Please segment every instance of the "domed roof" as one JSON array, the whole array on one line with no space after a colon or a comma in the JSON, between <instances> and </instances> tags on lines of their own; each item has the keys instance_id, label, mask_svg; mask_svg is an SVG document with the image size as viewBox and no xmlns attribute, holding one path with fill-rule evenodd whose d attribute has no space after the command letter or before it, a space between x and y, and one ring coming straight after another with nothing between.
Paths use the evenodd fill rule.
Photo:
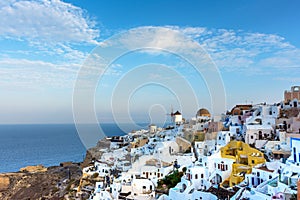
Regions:
<instances>
[{"instance_id":1,"label":"domed roof","mask_svg":"<svg viewBox=\"0 0 300 200\"><path fill-rule=\"evenodd\" d=\"M197 116L206 116L210 117L211 116L208 110L204 108L200 108L202 109L199 109L196 115Z\"/></svg>"},{"instance_id":2,"label":"domed roof","mask_svg":"<svg viewBox=\"0 0 300 200\"><path fill-rule=\"evenodd\" d=\"M232 109L231 114L234 115L242 115L242 109L236 107Z\"/></svg>"}]
</instances>

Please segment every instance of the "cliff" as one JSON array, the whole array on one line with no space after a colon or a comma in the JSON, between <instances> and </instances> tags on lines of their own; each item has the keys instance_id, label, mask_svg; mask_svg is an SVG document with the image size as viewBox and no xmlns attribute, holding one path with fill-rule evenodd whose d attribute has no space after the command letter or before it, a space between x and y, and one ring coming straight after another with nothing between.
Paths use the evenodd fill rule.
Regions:
<instances>
[{"instance_id":1,"label":"cliff","mask_svg":"<svg viewBox=\"0 0 300 200\"><path fill-rule=\"evenodd\" d=\"M65 196L73 196L72 187L77 185L82 175L80 167L78 164L70 163L64 167L64 165L46 168L39 166L31 166L24 168L22 168L22 172L9 173L5 173L0 175L0 199L2 200L19 199L17 200L40 199L38 200L47 199L64 199Z\"/></svg>"}]
</instances>

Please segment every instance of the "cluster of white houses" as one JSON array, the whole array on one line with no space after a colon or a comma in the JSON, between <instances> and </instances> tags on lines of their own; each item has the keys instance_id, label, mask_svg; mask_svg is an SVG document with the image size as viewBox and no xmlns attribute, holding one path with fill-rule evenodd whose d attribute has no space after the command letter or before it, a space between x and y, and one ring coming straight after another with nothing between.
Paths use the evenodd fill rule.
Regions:
<instances>
[{"instance_id":1,"label":"cluster of white houses","mask_svg":"<svg viewBox=\"0 0 300 200\"><path fill-rule=\"evenodd\" d=\"M129 133L128 135L116 138L110 138L110 147L102 150L102 156L96 159L93 165L82 169L84 178L97 174L101 179L95 185L90 195L89 200L132 199L147 199L176 200L191 199L195 200L206 199L253 199L257 200L282 199L296 199L297 189L300 190L300 116L299 112L300 104L299 87L294 86L290 92L286 91L284 101L277 104L237 105L218 120L214 120L206 109L200 109L194 118L183 122L181 112L172 113L174 127L160 128L151 123L148 130L141 130ZM163 179L176 171L183 173L175 188L160 184ZM78 189L80 193L85 186L81 184Z\"/></svg>"}]
</instances>

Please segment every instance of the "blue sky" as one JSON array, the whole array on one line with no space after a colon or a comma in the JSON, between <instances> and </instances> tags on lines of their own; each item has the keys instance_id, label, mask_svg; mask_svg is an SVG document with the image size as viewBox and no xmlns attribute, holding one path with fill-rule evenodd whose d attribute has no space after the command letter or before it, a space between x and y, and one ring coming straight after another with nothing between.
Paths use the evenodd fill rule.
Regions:
<instances>
[{"instance_id":1,"label":"blue sky","mask_svg":"<svg viewBox=\"0 0 300 200\"><path fill-rule=\"evenodd\" d=\"M300 24L299 1L234 1L125 1L59 0L29 1L9 0L0 3L0 80L1 102L0 123L73 123L72 96L77 74L94 48L98 47L103 42L115 35L125 33L134 28L145 31L154 28L165 28L179 32L199 44L219 70L224 86L226 97L226 108L215 109L213 113L217 115L236 104L249 102L258 103L265 102L272 103L282 101L283 91L300 84ZM196 113L195 107L206 107L213 111L210 96L204 77L194 71L190 65L175 55L168 55L164 52L150 52L144 51L131 53L122 57L114 62L100 80L95 93L95 111L100 123L113 121L112 109L120 117L119 121L124 122L128 121L128 111L119 105L126 105L129 110L130 117L135 121L163 121L171 107L182 110L184 117L189 118ZM152 80L153 84L142 86L136 84L136 90L129 88L122 90L131 93L130 99L127 95L113 100L113 95L119 87L131 83L122 81L130 76L133 81ZM183 110L184 98L193 98L184 86L192 88L198 103ZM176 93L159 83L168 79ZM164 36L172 33L157 32L156 37ZM147 36L144 31L140 35ZM171 39L165 43L170 45Z\"/></svg>"}]
</instances>

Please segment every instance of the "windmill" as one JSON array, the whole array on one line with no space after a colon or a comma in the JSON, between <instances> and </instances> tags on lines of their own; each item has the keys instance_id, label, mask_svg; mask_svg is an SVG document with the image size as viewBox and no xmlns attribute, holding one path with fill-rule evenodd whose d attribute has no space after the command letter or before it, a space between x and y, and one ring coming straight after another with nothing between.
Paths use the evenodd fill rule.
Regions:
<instances>
[{"instance_id":1,"label":"windmill","mask_svg":"<svg viewBox=\"0 0 300 200\"><path fill-rule=\"evenodd\" d=\"M166 124L173 126L175 122L174 120L174 116L173 107L171 104L171 108L170 106L171 110L171 112L166 114L168 116L166 122Z\"/></svg>"}]
</instances>

